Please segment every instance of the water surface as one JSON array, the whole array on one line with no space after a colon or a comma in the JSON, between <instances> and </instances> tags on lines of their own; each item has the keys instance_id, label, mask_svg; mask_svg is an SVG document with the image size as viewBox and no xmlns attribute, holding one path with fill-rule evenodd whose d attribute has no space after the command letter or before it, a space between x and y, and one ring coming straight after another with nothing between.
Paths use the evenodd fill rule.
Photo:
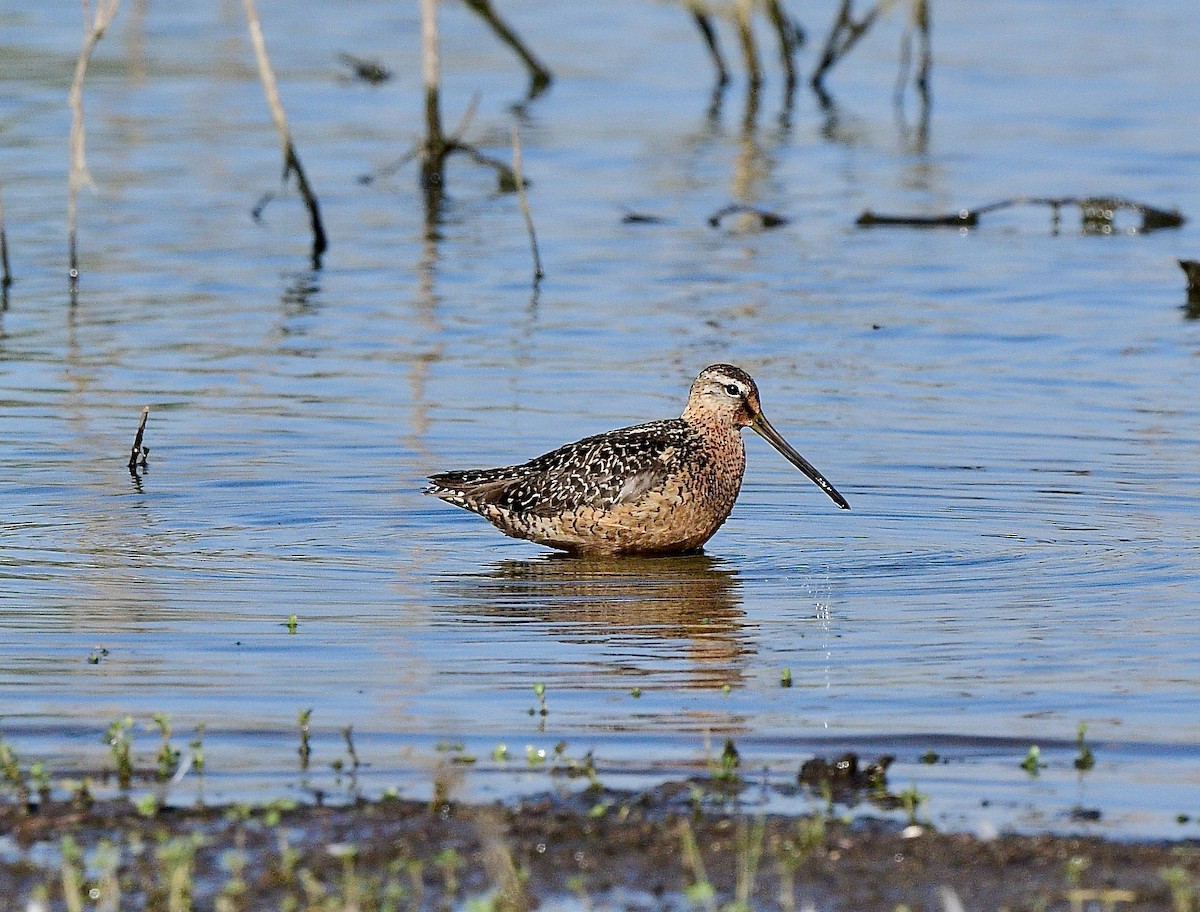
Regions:
<instances>
[{"instance_id":1,"label":"water surface","mask_svg":"<svg viewBox=\"0 0 1200 912\"><path fill-rule=\"evenodd\" d=\"M606 783L635 785L696 770L732 736L755 774L782 786L813 753L896 753L893 785L918 784L940 824L1193 836L1200 809L1200 554L1196 547L1200 496L1200 323L1187 318L1177 258L1200 256L1196 226L1146 235L1085 236L1069 209L1056 235L1044 209L992 214L976 232L856 230L860 210L941 213L1014 195L1118 194L1200 217L1199 24L1176 3L935 4L933 103L927 140L890 104L900 22L885 22L831 75L832 111L801 90L788 110L774 63L752 119L739 80L714 101L704 52L679 8L639 2L543 5L514 0L505 10L558 76L549 93L527 104L517 64L460 5L442 10L448 122L482 94L468 138L502 159L518 124L547 278L531 295L528 243L516 202L466 159L453 160L450 196L435 238L428 237L413 168L365 187L355 177L402 155L421 130L415 7L263 3L264 26L299 150L322 202L332 245L319 271L309 266L304 215L293 193L271 203L257 224L248 212L277 179L280 158L236 5L191 11L130 4L98 49L86 93L93 189L81 201L82 288L72 307L65 282L66 90L79 40L73 21L13 3L0 9L0 179L16 281L0 319L0 732L22 755L64 770L103 764L102 731L113 718L170 713L180 743L206 722L207 796L225 798L298 789L296 713L311 706L316 754L305 783L333 789L342 726L353 725L364 789L428 790L442 741L481 757L460 788L480 796L547 787L544 774L524 774L526 748L594 753ZM699 558L599 563L554 557L419 493L429 471L518 461L579 436L679 412L694 373L715 360L739 363L757 378L770 419L853 503L843 513L756 437L737 510ZM706 216L732 200L787 214L786 227L749 234L710 229ZM342 78L337 52L380 57L398 75L377 89ZM124 464L141 405L151 404L148 472L132 480ZM1099 765L1084 775L1072 768L1077 724L1085 722ZM1050 765L1035 779L1018 766L1033 742ZM819 36L833 9L797 11ZM659 214L660 224L623 224L627 210ZM1071 819L1072 808L1101 810L1099 823ZM514 760L487 760L502 743Z\"/></svg>"}]
</instances>

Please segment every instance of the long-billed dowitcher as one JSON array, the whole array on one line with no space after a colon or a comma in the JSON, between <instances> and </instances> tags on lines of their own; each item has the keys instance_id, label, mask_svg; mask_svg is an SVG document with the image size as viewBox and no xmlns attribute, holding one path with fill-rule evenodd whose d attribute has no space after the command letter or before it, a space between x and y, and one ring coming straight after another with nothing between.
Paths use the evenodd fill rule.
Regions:
<instances>
[{"instance_id":1,"label":"long-billed dowitcher","mask_svg":"<svg viewBox=\"0 0 1200 912\"><path fill-rule=\"evenodd\" d=\"M703 370L692 385L687 403L680 418L652 422L588 437L520 465L433 474L426 492L483 516L505 534L566 551L590 554L676 554L698 550L727 519L738 495L745 467L744 426L756 431L842 508L849 509L849 503L818 470L792 448L763 415L755 381L738 367L718 363Z\"/></svg>"}]
</instances>

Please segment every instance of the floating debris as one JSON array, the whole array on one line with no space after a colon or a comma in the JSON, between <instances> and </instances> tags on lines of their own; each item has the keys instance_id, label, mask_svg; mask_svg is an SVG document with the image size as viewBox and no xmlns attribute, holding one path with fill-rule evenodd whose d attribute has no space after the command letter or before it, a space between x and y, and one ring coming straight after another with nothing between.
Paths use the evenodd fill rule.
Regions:
<instances>
[{"instance_id":1,"label":"floating debris","mask_svg":"<svg viewBox=\"0 0 1200 912\"><path fill-rule=\"evenodd\" d=\"M664 217L653 214L628 211L622 216L622 224L662 224L667 221Z\"/></svg>"},{"instance_id":2,"label":"floating debris","mask_svg":"<svg viewBox=\"0 0 1200 912\"><path fill-rule=\"evenodd\" d=\"M799 771L798 780L801 785L828 792L836 797L850 791L868 790L886 792L886 772L895 759L892 755L882 755L873 762L861 766L857 754L849 752L834 760L815 757L804 762Z\"/></svg>"},{"instance_id":3,"label":"floating debris","mask_svg":"<svg viewBox=\"0 0 1200 912\"><path fill-rule=\"evenodd\" d=\"M379 61L358 57L348 53L341 53L338 58L353 71L353 78L372 85L378 85L391 79L394 74Z\"/></svg>"},{"instance_id":4,"label":"floating debris","mask_svg":"<svg viewBox=\"0 0 1200 912\"><path fill-rule=\"evenodd\" d=\"M785 216L745 204L730 204L719 210L709 217L708 222L710 226L715 228L719 227L727 215L740 215L734 230L742 231L765 230L785 225L789 222Z\"/></svg>"}]
</instances>

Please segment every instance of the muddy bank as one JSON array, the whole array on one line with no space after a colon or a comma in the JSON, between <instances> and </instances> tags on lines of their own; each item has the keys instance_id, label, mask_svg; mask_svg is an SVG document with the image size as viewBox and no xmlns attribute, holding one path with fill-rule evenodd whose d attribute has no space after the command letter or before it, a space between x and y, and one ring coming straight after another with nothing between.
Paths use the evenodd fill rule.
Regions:
<instances>
[{"instance_id":1,"label":"muddy bank","mask_svg":"<svg viewBox=\"0 0 1200 912\"><path fill-rule=\"evenodd\" d=\"M387 799L342 807L292 806L286 803L141 813L128 801L100 802L86 809L59 801L42 808L0 807L0 892L9 908L238 909L531 909L540 906L576 908L715 908L867 910L928 909L1015 910L1121 907L1177 911L1193 909L1200 889L1200 842L1123 843L1091 838L1004 835L988 840L891 823L747 815L710 795L698 803L694 785L678 783L640 794L591 790L504 806Z\"/></svg>"}]
</instances>

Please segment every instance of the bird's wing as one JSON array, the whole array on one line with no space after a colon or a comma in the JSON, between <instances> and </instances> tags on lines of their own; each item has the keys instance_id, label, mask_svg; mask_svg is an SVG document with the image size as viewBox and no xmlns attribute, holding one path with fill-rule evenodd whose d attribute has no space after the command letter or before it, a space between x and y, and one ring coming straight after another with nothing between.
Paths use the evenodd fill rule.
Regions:
<instances>
[{"instance_id":1,"label":"bird's wing","mask_svg":"<svg viewBox=\"0 0 1200 912\"><path fill-rule=\"evenodd\" d=\"M513 510L536 515L552 515L586 506L607 510L619 504L633 502L664 484L669 475L678 470L693 446L691 432L681 420L671 420L642 425L609 432L566 445L519 467L520 476L488 495L493 502Z\"/></svg>"}]
</instances>

